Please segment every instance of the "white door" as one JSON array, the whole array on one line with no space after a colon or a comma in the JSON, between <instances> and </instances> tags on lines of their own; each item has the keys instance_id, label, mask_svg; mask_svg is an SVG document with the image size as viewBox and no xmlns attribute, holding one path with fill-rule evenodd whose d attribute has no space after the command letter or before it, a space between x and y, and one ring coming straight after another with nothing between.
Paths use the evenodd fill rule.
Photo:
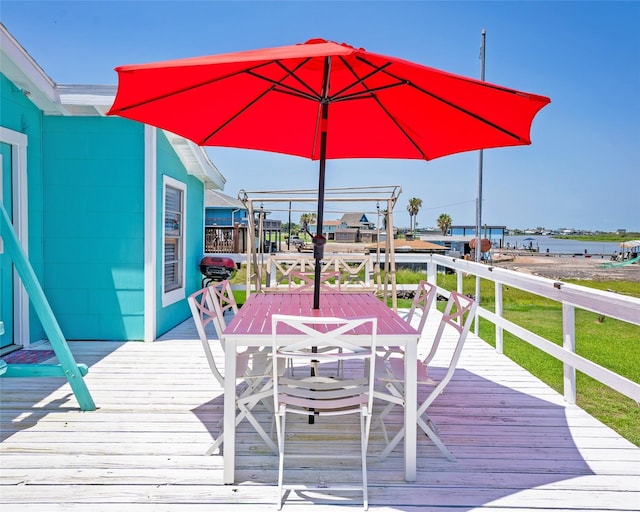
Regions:
<instances>
[{"instance_id":1,"label":"white door","mask_svg":"<svg viewBox=\"0 0 640 512\"><path fill-rule=\"evenodd\" d=\"M3 323L4 330L4 334L0 335L0 351L14 343L13 324L13 264L11 259L5 251L2 241L0 239L0 319ZM3 203L6 210L11 219L12 205L12 184L11 145L0 142L0 199Z\"/></svg>"}]
</instances>

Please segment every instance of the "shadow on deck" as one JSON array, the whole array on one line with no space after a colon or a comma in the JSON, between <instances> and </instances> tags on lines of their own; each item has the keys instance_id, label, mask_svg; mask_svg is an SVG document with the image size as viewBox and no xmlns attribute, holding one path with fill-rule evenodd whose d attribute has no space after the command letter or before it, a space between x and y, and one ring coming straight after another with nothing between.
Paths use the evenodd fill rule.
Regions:
<instances>
[{"instance_id":1,"label":"shadow on deck","mask_svg":"<svg viewBox=\"0 0 640 512\"><path fill-rule=\"evenodd\" d=\"M153 343L69 342L77 361L90 366L86 381L99 410L81 413L66 381L62 379L0 379L2 398L0 411L1 501L3 512L41 510L144 511L275 510L277 459L245 421L238 428L236 485L222 486L222 457L203 455L219 431L223 414L222 391L211 375L190 320ZM401 448L397 448L384 462L375 457L384 445L381 431L373 429L370 443L369 486L370 509L389 511L637 510L640 502L640 450L576 406L566 405L560 395L471 334L454 378L429 412L440 428L440 436L458 459L449 463L425 436L419 433L417 482L405 483ZM314 461L314 453L358 449L358 427L342 418L310 427L304 419L289 422L291 440L304 442L310 459L287 477L308 482L343 482L359 479L359 468L339 459L327 470L315 469L327 461ZM321 495L291 495L284 509L307 510L311 503L315 510L353 509L351 499L329 505ZM446 353L441 352L431 364L434 375L444 371ZM399 407L389 419L391 429L399 427L402 417ZM257 415L268 431L270 417L266 409ZM435 330L432 318L424 336Z\"/></svg>"}]
</instances>

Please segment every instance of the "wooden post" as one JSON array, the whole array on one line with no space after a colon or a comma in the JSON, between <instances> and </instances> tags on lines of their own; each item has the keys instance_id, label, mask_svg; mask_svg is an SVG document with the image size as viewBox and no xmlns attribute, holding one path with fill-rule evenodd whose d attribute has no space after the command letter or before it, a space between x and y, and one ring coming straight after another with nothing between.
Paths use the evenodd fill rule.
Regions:
<instances>
[{"instance_id":1,"label":"wooden post","mask_svg":"<svg viewBox=\"0 0 640 512\"><path fill-rule=\"evenodd\" d=\"M236 255L240 253L239 246L239 223L236 221L233 226L233 251Z\"/></svg>"}]
</instances>

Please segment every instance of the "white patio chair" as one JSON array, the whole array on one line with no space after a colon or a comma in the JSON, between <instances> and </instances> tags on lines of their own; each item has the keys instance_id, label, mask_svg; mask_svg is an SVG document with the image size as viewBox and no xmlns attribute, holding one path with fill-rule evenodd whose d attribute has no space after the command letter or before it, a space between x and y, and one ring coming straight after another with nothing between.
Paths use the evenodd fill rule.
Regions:
<instances>
[{"instance_id":1,"label":"white patio chair","mask_svg":"<svg viewBox=\"0 0 640 512\"><path fill-rule=\"evenodd\" d=\"M417 375L418 385L433 386L432 390L424 401L417 408L417 422L424 432L447 458L451 461L456 460L454 456L437 435L438 429L426 412L435 399L442 393L453 376L472 322L474 318L477 304L473 299L452 290L449 297L430 350L425 359L417 362ZM376 391L375 397L389 403L380 414L378 418L383 429L387 445L380 455L381 460L386 458L405 435L404 425L390 442L384 424L384 419L395 405L406 406L403 399L404 393L404 359L400 357L392 357L387 360L386 373L378 372L378 379L383 382L388 393ZM443 335L448 334L453 329L457 336L454 350L452 354L445 375L438 383L428 375L427 367L435 355L440 345Z\"/></svg>"},{"instance_id":2,"label":"white patio chair","mask_svg":"<svg viewBox=\"0 0 640 512\"><path fill-rule=\"evenodd\" d=\"M229 280L224 280L217 282L213 282L207 285L215 306L215 313L214 324L219 335L227 324L239 310Z\"/></svg>"},{"instance_id":3,"label":"white patio chair","mask_svg":"<svg viewBox=\"0 0 640 512\"><path fill-rule=\"evenodd\" d=\"M290 490L362 491L365 511L368 507L366 455L370 428L374 385L377 318L346 319L323 317L301 317L275 314L272 318L272 353L275 360L292 360L296 363L311 364L311 360L326 361L349 361L353 377L345 380L319 376L297 378L275 375L273 388L279 453L278 506L279 511ZM284 468L287 412L317 418L336 415L360 414L362 486L330 485L313 486L284 484ZM332 445L327 447L325 455L313 455L314 458L358 458L358 455L349 455ZM344 335L355 333L363 339L356 345ZM310 458L306 453L286 453L287 458ZM314 347L318 347L318 353L312 352Z\"/></svg>"},{"instance_id":4,"label":"white patio chair","mask_svg":"<svg viewBox=\"0 0 640 512\"><path fill-rule=\"evenodd\" d=\"M417 325L413 326L420 332L422 332L428 316L437 295L437 286L421 279L415 292L409 312L404 318L408 323L413 324L414 318L418 318ZM402 347L396 346L385 347L385 352L382 357L386 360L393 354L398 354L403 355L404 351ZM378 366L381 366L379 361Z\"/></svg>"},{"instance_id":5,"label":"white patio chair","mask_svg":"<svg viewBox=\"0 0 640 512\"><path fill-rule=\"evenodd\" d=\"M297 293L304 292L314 292L315 272L304 272L293 270L288 275L288 291ZM332 293L340 292L341 288L340 271L327 271L321 272L320 281L320 290ZM336 375L339 379L343 377L342 360L337 360ZM295 374L295 367L289 362L287 367L289 372L293 375Z\"/></svg>"},{"instance_id":6,"label":"white patio chair","mask_svg":"<svg viewBox=\"0 0 640 512\"><path fill-rule=\"evenodd\" d=\"M236 426L245 418L249 421L268 446L277 454L276 445L250 411L259 401L270 405L272 396L271 383L271 369L267 354L246 351L238 354L236 358L236 372L235 379L245 383L245 387L236 398L236 404L240 411L236 417ZM224 322L224 315L220 315L221 307L218 307L215 297L221 297L211 292L214 286L207 286L188 296L188 301L199 337L209 366L214 377L220 385L224 389L225 376L216 363L212 346L216 341L224 351L224 343L222 339L223 325L220 324L220 317ZM221 431L217 438L205 454L211 455L219 449L223 441L223 436ZM206 332L206 326L212 321L218 335L218 339L210 339ZM215 289L221 289L226 286L223 284Z\"/></svg>"},{"instance_id":7,"label":"white patio chair","mask_svg":"<svg viewBox=\"0 0 640 512\"><path fill-rule=\"evenodd\" d=\"M223 333L228 323L238 311L237 303L229 280L210 283L207 287L211 296L213 310L215 314L212 320L222 346L223 350L225 349ZM271 363L269 350L263 349L262 350L258 347L248 347L245 353L249 355L248 363L255 367L254 372L257 376L251 380L255 383L259 381L259 376L270 375L271 370L270 365Z\"/></svg>"}]
</instances>

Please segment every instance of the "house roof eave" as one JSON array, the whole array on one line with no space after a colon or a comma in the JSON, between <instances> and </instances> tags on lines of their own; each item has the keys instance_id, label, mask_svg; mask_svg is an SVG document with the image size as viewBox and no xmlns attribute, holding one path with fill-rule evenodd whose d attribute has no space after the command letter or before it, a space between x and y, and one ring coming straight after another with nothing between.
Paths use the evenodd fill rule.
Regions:
<instances>
[{"instance_id":1,"label":"house roof eave","mask_svg":"<svg viewBox=\"0 0 640 512\"><path fill-rule=\"evenodd\" d=\"M55 83L10 33L2 23L0 23L0 71L26 96L41 110L46 114L60 115L65 113L57 95Z\"/></svg>"},{"instance_id":2,"label":"house roof eave","mask_svg":"<svg viewBox=\"0 0 640 512\"><path fill-rule=\"evenodd\" d=\"M163 130L165 134L177 153L188 173L194 176L204 183L206 189L223 190L226 180L210 159L204 149L191 141L173 133Z\"/></svg>"}]
</instances>

